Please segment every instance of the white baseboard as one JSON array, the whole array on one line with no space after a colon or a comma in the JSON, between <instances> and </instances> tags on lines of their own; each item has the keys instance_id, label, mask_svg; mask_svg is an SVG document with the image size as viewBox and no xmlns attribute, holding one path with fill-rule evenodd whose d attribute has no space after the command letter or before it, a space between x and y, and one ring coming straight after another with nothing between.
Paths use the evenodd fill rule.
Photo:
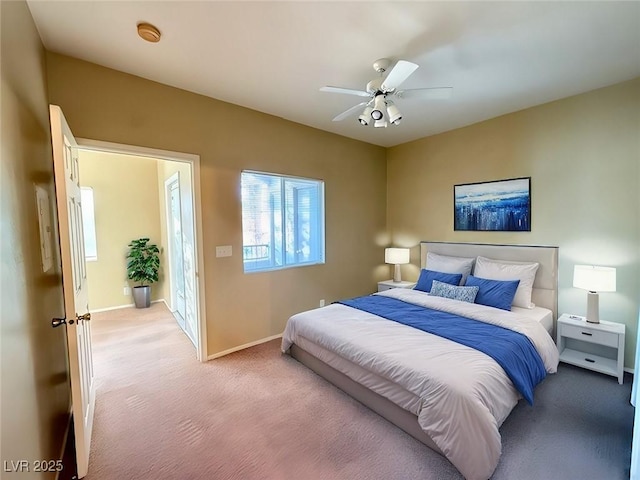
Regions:
<instances>
[{"instance_id":1,"label":"white baseboard","mask_svg":"<svg viewBox=\"0 0 640 480\"><path fill-rule=\"evenodd\" d=\"M634 369L630 368L625 368L627 367L623 368L624 371L632 374L635 375L635 373Z\"/></svg>"},{"instance_id":2,"label":"white baseboard","mask_svg":"<svg viewBox=\"0 0 640 480\"><path fill-rule=\"evenodd\" d=\"M220 352L207 356L207 360L212 360L232 353L252 347L260 344L268 342L275 339L282 338L283 333L275 335L245 344Z\"/></svg>"},{"instance_id":3,"label":"white baseboard","mask_svg":"<svg viewBox=\"0 0 640 480\"><path fill-rule=\"evenodd\" d=\"M90 313L97 313L115 310L133 307L135 307L135 303L130 303L132 304L128 304L110 307L98 309L92 309L91 308ZM153 303L164 302L166 306L166 301L163 299L158 299L160 300L155 300L151 301L152 305Z\"/></svg>"}]
</instances>

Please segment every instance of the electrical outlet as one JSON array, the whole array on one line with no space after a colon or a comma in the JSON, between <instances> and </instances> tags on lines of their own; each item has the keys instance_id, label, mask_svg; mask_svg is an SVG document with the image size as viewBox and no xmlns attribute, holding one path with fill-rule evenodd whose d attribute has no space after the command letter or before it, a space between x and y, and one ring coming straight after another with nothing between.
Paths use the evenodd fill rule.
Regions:
<instances>
[{"instance_id":1,"label":"electrical outlet","mask_svg":"<svg viewBox=\"0 0 640 480\"><path fill-rule=\"evenodd\" d=\"M321 299L319 303L319 307L324 307L325 305L325 300L323 299Z\"/></svg>"},{"instance_id":2,"label":"electrical outlet","mask_svg":"<svg viewBox=\"0 0 640 480\"><path fill-rule=\"evenodd\" d=\"M124 286L123 291L123 295L127 296L131 295L131 290L129 286Z\"/></svg>"}]
</instances>

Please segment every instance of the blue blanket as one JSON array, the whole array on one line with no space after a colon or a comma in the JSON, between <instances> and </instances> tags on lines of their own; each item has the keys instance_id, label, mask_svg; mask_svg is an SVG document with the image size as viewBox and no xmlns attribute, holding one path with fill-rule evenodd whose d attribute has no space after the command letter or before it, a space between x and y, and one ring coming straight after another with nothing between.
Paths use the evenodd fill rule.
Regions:
<instances>
[{"instance_id":1,"label":"blue blanket","mask_svg":"<svg viewBox=\"0 0 640 480\"><path fill-rule=\"evenodd\" d=\"M528 337L512 330L442 311L427 308L389 297L370 295L337 302L348 306L374 314L378 316L434 334L480 351L490 356L502 367L517 389L529 403L533 406L533 389L546 377L546 369L538 352Z\"/></svg>"}]
</instances>

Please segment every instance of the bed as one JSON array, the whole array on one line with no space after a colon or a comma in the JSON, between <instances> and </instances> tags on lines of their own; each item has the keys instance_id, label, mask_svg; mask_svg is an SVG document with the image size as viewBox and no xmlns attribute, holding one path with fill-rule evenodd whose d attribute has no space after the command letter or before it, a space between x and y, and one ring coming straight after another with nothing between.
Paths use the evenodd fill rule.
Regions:
<instances>
[{"instance_id":1,"label":"bed","mask_svg":"<svg viewBox=\"0 0 640 480\"><path fill-rule=\"evenodd\" d=\"M326 307L294 315L289 320L283 336L282 350L432 449L448 458L467 480L489 479L497 465L501 451L499 427L522 397L505 371L494 359L481 352L454 342L343 304L333 304ZM557 247L517 246L456 243L421 242L421 266L426 267L429 255L473 258L484 257L511 262L536 262L538 266L531 290L531 299L535 307L504 311L437 297L414 290L394 289L372 295L380 302L404 302L463 316L477 317L478 321L514 329L528 337L538 352L546 373L555 373L558 362L558 353L553 340L554 321L557 317Z\"/></svg>"}]
</instances>

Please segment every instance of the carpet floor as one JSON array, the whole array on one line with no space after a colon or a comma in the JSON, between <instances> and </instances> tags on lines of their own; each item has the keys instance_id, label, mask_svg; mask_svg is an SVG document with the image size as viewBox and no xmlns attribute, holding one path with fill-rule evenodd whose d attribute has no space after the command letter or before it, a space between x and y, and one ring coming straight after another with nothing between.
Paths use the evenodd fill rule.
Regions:
<instances>
[{"instance_id":1,"label":"carpet floor","mask_svg":"<svg viewBox=\"0 0 640 480\"><path fill-rule=\"evenodd\" d=\"M157 303L145 310L127 309L93 314L92 327L97 398L88 480L132 479L197 480L278 480L293 479L316 480L440 480L463 478L446 459L430 450L280 351L280 341L273 341L205 363L197 362L194 348L163 304ZM614 378L561 364L558 374L549 376L536 390L534 408L521 401L501 428L503 453L492 480L628 480L634 408L629 403L631 376L620 387Z\"/></svg>"}]
</instances>

